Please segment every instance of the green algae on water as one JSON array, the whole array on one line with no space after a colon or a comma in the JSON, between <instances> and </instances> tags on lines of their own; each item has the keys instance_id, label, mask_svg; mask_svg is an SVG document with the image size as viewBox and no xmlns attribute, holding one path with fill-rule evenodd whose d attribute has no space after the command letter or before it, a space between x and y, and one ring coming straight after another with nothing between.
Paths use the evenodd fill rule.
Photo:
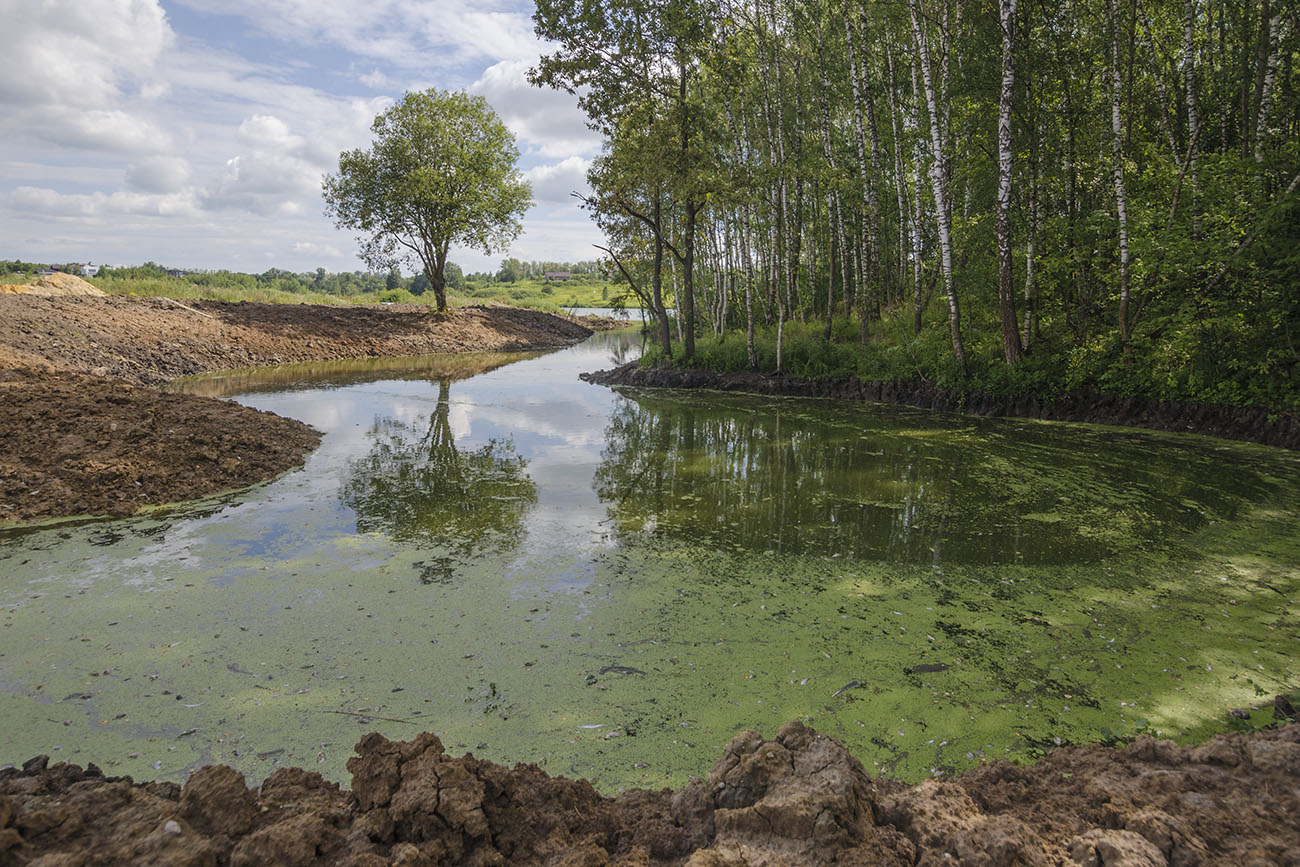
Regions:
<instances>
[{"instance_id":1,"label":"green algae on water","mask_svg":"<svg viewBox=\"0 0 1300 867\"><path fill-rule=\"evenodd\" d=\"M602 789L679 784L706 771L738 729L773 730L796 717L844 741L872 773L912 780L998 757L1027 760L1053 745L1151 733L1205 736L1230 711L1295 688L1300 621L1300 477L1293 454L1210 439L1030 422L998 422L815 401L632 392L621 396L571 380L591 357L559 353L455 382L436 369L426 377L252 394L245 401L310 421L328 433L303 470L221 501L121 520L49 526L0 539L0 764L40 753L142 778L178 778L205 762L230 763L256 781L281 765L299 765L344 781L353 743L371 729L396 739L436 730L452 751L594 779ZM421 475L441 466L455 483L439 486Z\"/></svg>"}]
</instances>

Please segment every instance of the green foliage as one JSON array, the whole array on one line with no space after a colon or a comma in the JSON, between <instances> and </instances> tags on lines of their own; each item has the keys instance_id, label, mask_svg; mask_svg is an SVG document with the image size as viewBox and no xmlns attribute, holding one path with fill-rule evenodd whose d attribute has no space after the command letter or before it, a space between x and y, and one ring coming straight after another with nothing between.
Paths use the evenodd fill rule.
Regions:
<instances>
[{"instance_id":1,"label":"green foliage","mask_svg":"<svg viewBox=\"0 0 1300 867\"><path fill-rule=\"evenodd\" d=\"M1126 361L1117 335L1110 332L1077 344L1062 342L1040 344L1017 365L1005 365L996 329L971 329L968 344L968 370L964 376L953 358L946 324L937 311L931 311L922 333L913 335L907 311L885 315L865 348L859 344L856 323L838 318L829 341L823 337L824 323L786 322L782 357L784 374L794 378L905 382L928 381L961 394L976 392L1003 397L1031 396L1049 400L1080 391L1123 396L1140 395L1179 402L1263 406L1291 412L1300 411L1300 375L1293 364L1270 367L1259 357L1257 335L1239 316L1226 321L1211 317L1194 317L1185 322L1175 317L1151 321L1135 334L1131 359ZM743 332L732 331L721 337L698 340L695 360L684 362L677 346L669 364L726 373L748 369ZM762 327L756 332L755 347L759 371L772 372L776 365L776 337L774 328ZM665 363L660 348L650 347L641 360L646 366Z\"/></svg>"},{"instance_id":2,"label":"green foliage","mask_svg":"<svg viewBox=\"0 0 1300 867\"><path fill-rule=\"evenodd\" d=\"M429 279L440 310L445 308L445 266L450 245L457 244L490 252L506 246L520 233L520 219L531 203L531 190L517 170L518 152L513 136L481 96L431 90L407 93L400 102L378 116L371 127L375 137L370 149L341 153L338 173L324 178L323 191L327 215L334 217L338 227L357 230L361 257L374 268L386 269L403 262L420 266Z\"/></svg>"},{"instance_id":3,"label":"green foliage","mask_svg":"<svg viewBox=\"0 0 1300 867\"><path fill-rule=\"evenodd\" d=\"M413 294L405 289L397 288L396 289L384 290L378 294L378 300L382 303L414 303L417 299Z\"/></svg>"}]
</instances>

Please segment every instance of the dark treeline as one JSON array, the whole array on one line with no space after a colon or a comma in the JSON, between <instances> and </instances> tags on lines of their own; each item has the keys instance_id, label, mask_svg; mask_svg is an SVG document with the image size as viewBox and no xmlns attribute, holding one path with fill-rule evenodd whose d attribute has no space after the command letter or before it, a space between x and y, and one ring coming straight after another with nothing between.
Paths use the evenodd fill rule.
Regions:
<instances>
[{"instance_id":1,"label":"dark treeline","mask_svg":"<svg viewBox=\"0 0 1300 867\"><path fill-rule=\"evenodd\" d=\"M1191 0L1066 0L1062 4L983 0L592 0L537 0L536 31L558 45L530 74L536 83L572 90L607 143L589 176L593 193L583 203L608 237L607 265L659 318L658 354L700 364L728 363L786 370L814 355L825 363L799 370L906 376L1030 391L1077 388L1145 392L1176 398L1295 407L1300 387L1300 23L1296 4L1265 0L1228 4ZM675 305L681 316L675 333L664 309ZM816 340L838 348L832 351L801 345Z\"/></svg>"}]
</instances>

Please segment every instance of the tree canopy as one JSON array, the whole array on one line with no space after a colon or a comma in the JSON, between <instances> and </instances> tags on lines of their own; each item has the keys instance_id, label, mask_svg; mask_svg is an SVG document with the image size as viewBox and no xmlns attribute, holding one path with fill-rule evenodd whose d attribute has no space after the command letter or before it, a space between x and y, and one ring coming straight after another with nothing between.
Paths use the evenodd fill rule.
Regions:
<instances>
[{"instance_id":1,"label":"tree canopy","mask_svg":"<svg viewBox=\"0 0 1300 867\"><path fill-rule=\"evenodd\" d=\"M349 150L340 155L338 173L324 177L323 189L326 211L339 227L357 230L364 262L382 271L401 263L419 264L435 294L439 311L446 308L446 265L451 245L473 247L490 254L509 245L520 232L520 219L531 203L531 189L517 169L519 153L513 136L482 97L433 89L407 93L402 100L378 116L371 126L375 138L369 150Z\"/></svg>"},{"instance_id":2,"label":"tree canopy","mask_svg":"<svg viewBox=\"0 0 1300 867\"><path fill-rule=\"evenodd\" d=\"M534 27L553 47L530 73L534 83L574 92L605 140L605 152L593 162L586 205L607 237L608 268L654 311L678 307L680 357L690 359L696 331L746 330L745 364L756 366L754 329L775 331L775 368L785 370L782 330L824 334L825 346L799 348L814 376L851 368L867 378L902 376L1045 392L1079 388L1225 403L1300 404L1300 231L1300 18L1294 4L1260 0L1225 5L1197 0L1084 0L1025 6L1012 0L717 0L537 0ZM699 364L714 366L721 357L710 341ZM657 351L671 353L666 319ZM852 334L861 348L836 347Z\"/></svg>"}]
</instances>

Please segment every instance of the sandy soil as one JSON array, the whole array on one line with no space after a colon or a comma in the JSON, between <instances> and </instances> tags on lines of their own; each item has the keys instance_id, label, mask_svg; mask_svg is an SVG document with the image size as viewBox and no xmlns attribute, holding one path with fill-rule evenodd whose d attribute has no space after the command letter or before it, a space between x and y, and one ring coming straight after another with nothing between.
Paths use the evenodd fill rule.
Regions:
<instances>
[{"instance_id":1,"label":"sandy soil","mask_svg":"<svg viewBox=\"0 0 1300 867\"><path fill-rule=\"evenodd\" d=\"M1068 747L1027 768L995 761L952 780L926 780L914 786L873 781L840 744L795 722L768 741L752 731L736 735L706 778L676 791L633 790L614 798L601 797L587 782L550 777L534 765L504 767L472 757L450 758L434 734L394 743L373 732L358 743L350 792L302 769L280 769L253 791L239 773L221 765L200 769L182 786L105 777L94 766L48 765L44 755L0 774L0 863L54 865L142 864L159 865L651 865L734 867L741 865L1093 865L1151 867L1229 864L1241 867L1300 864L1300 725L1246 735L1224 735L1192 749L1144 736L1127 748Z\"/></svg>"},{"instance_id":2,"label":"sandy soil","mask_svg":"<svg viewBox=\"0 0 1300 867\"><path fill-rule=\"evenodd\" d=\"M143 506L190 499L265 481L295 466L319 443L319 434L302 423L219 400L158 392L149 387L185 375L284 362L454 352L535 349L569 345L592 333L573 319L513 308L466 308L442 317L423 307L336 307L193 302L115 297L54 297L12 293L0 296L0 473L0 525L80 515L129 514Z\"/></svg>"}]
</instances>

